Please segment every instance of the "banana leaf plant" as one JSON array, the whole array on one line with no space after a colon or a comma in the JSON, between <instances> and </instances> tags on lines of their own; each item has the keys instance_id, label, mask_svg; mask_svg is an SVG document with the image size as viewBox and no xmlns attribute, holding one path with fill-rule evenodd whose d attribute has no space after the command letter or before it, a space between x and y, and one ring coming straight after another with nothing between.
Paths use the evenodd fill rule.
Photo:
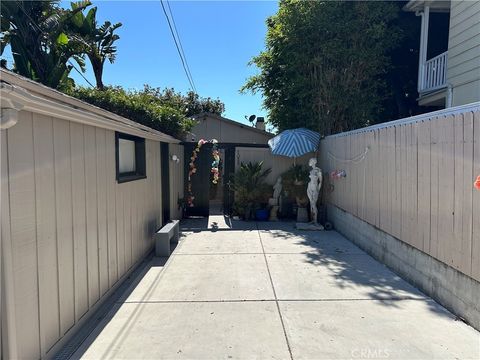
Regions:
<instances>
[{"instance_id":1,"label":"banana leaf plant","mask_svg":"<svg viewBox=\"0 0 480 360\"><path fill-rule=\"evenodd\" d=\"M114 43L121 37L113 32L123 25L120 23L113 24L107 21L99 27L96 19L97 7L92 7L85 16L82 12L77 12L71 21L72 32L77 32L80 36L85 49L85 53L90 60L96 81L96 87L99 89L104 89L104 85L102 80L105 61L108 60L111 64L116 60L117 49ZM76 9L77 5L73 2L72 10Z\"/></svg>"},{"instance_id":2,"label":"banana leaf plant","mask_svg":"<svg viewBox=\"0 0 480 360\"><path fill-rule=\"evenodd\" d=\"M85 68L84 55L85 47L78 35L67 31L74 17L86 8L91 5L90 1L82 1L75 3L71 10L59 8L58 1L1 1L1 26L2 34L0 40L0 53L3 54L6 46L10 44L14 62L14 71L24 76L40 82L55 89L69 80L68 75L73 67L69 62L71 58L76 61L83 72Z\"/></svg>"}]
</instances>

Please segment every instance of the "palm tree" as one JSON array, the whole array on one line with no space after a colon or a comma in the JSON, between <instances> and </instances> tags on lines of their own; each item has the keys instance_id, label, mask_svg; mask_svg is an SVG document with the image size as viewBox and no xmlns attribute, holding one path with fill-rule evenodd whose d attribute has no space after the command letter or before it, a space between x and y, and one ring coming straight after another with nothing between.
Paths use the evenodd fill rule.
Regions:
<instances>
[{"instance_id":1,"label":"palm tree","mask_svg":"<svg viewBox=\"0 0 480 360\"><path fill-rule=\"evenodd\" d=\"M86 16L80 13L76 16L73 23L77 31L84 40L85 52L91 63L96 81L96 85L98 89L103 89L104 85L102 80L104 64L107 59L111 63L115 62L117 49L114 44L120 37L116 34L114 34L115 30L123 25L120 23L112 24L107 20L102 26L98 27L96 17L97 7L93 7L88 12Z\"/></svg>"},{"instance_id":2,"label":"palm tree","mask_svg":"<svg viewBox=\"0 0 480 360\"><path fill-rule=\"evenodd\" d=\"M84 63L83 59L84 47L82 41L75 34L71 34L67 30L73 20L87 7L91 5L90 1L82 1L75 3L71 10L63 9L58 6L58 1L18 1L2 1L1 6L1 25L2 35L0 40L1 46L0 52L2 55L6 45L10 44L14 61L14 71L22 75L40 82L48 86L55 88L68 80L68 75L73 67L68 61L73 58L84 71Z\"/></svg>"}]
</instances>

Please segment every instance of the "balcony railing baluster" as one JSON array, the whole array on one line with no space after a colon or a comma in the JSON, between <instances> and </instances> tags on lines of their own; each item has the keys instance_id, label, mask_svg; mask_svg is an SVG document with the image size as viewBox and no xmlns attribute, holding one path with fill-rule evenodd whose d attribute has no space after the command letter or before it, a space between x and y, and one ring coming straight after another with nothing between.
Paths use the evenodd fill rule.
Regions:
<instances>
[{"instance_id":1,"label":"balcony railing baluster","mask_svg":"<svg viewBox=\"0 0 480 360\"><path fill-rule=\"evenodd\" d=\"M420 92L434 91L435 90L440 89L446 86L446 76L447 58L448 52L445 52L425 62L424 66L423 79L419 79L420 87Z\"/></svg>"}]
</instances>

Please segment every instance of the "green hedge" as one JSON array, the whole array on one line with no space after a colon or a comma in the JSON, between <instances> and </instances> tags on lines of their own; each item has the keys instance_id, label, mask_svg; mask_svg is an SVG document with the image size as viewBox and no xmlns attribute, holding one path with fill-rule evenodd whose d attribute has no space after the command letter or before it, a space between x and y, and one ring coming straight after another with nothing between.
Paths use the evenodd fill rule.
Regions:
<instances>
[{"instance_id":1,"label":"green hedge","mask_svg":"<svg viewBox=\"0 0 480 360\"><path fill-rule=\"evenodd\" d=\"M152 93L148 93L144 91L127 91L120 87L108 87L103 90L93 88L75 87L77 88L67 90L66 93L81 100L131 120L173 136L177 138L182 139L187 131L193 127L194 121L188 118L184 110L168 103L164 103Z\"/></svg>"}]
</instances>

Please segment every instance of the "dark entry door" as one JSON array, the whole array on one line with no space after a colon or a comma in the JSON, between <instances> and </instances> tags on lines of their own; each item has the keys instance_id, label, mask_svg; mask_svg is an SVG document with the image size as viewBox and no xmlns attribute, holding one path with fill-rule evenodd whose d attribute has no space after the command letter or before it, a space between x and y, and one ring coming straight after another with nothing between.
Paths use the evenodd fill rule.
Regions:
<instances>
[{"instance_id":1,"label":"dark entry door","mask_svg":"<svg viewBox=\"0 0 480 360\"><path fill-rule=\"evenodd\" d=\"M232 210L234 194L230 189L229 182L232 181L235 170L235 146L229 146L225 148L224 173L224 190L223 188L224 194L224 212L227 214L231 214Z\"/></svg>"},{"instance_id":2,"label":"dark entry door","mask_svg":"<svg viewBox=\"0 0 480 360\"><path fill-rule=\"evenodd\" d=\"M163 225L170 221L170 192L169 155L169 147L168 143L160 142L161 158L161 180L162 202L162 207Z\"/></svg>"},{"instance_id":3,"label":"dark entry door","mask_svg":"<svg viewBox=\"0 0 480 360\"><path fill-rule=\"evenodd\" d=\"M186 211L186 216L201 216L208 217L209 213L209 199L210 181L211 165L213 160L211 152L212 152L212 144L204 144L201 148L195 161L196 172L191 177L191 183L192 195L194 196L193 203L194 207L187 204ZM190 164L192 153L197 144L185 144L185 198L189 197L188 186L188 175L190 168Z\"/></svg>"}]
</instances>

